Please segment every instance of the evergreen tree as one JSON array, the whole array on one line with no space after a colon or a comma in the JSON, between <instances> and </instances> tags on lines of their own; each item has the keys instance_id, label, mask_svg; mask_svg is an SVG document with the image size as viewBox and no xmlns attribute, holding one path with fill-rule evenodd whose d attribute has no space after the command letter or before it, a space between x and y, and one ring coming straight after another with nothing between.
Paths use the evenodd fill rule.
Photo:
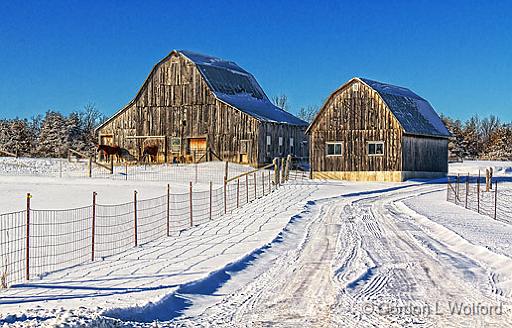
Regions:
<instances>
[{"instance_id":1,"label":"evergreen tree","mask_svg":"<svg viewBox=\"0 0 512 328\"><path fill-rule=\"evenodd\" d=\"M53 111L48 111L45 116L42 122L41 131L38 142L37 152L40 156L51 157L65 157L68 149L68 129L66 120L60 113Z\"/></svg>"}]
</instances>

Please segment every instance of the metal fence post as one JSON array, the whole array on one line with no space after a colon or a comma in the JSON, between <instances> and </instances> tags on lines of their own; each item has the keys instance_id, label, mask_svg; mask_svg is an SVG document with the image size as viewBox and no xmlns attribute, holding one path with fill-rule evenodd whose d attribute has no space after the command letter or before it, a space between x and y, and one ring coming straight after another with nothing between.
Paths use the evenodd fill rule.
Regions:
<instances>
[{"instance_id":1,"label":"metal fence post","mask_svg":"<svg viewBox=\"0 0 512 328\"><path fill-rule=\"evenodd\" d=\"M192 181L190 181L189 184L189 196L190 218L190 227L193 227L193 193L192 195L193 190Z\"/></svg>"},{"instance_id":2,"label":"metal fence post","mask_svg":"<svg viewBox=\"0 0 512 328\"><path fill-rule=\"evenodd\" d=\"M449 201L450 199L450 178L448 175L447 180L447 193L446 200Z\"/></svg>"},{"instance_id":3,"label":"metal fence post","mask_svg":"<svg viewBox=\"0 0 512 328\"><path fill-rule=\"evenodd\" d=\"M280 176L280 185L284 183L285 181L285 158L281 158Z\"/></svg>"},{"instance_id":4,"label":"metal fence post","mask_svg":"<svg viewBox=\"0 0 512 328\"><path fill-rule=\"evenodd\" d=\"M125 162L125 180L128 180L128 164L129 163Z\"/></svg>"},{"instance_id":5,"label":"metal fence post","mask_svg":"<svg viewBox=\"0 0 512 328\"><path fill-rule=\"evenodd\" d=\"M212 181L210 181L209 184L209 218L211 221L212 217Z\"/></svg>"},{"instance_id":6,"label":"metal fence post","mask_svg":"<svg viewBox=\"0 0 512 328\"><path fill-rule=\"evenodd\" d=\"M92 176L92 156L89 156L88 168L88 172L90 179Z\"/></svg>"},{"instance_id":7,"label":"metal fence post","mask_svg":"<svg viewBox=\"0 0 512 328\"><path fill-rule=\"evenodd\" d=\"M137 191L134 191L134 245L135 247L138 246L138 231L137 214Z\"/></svg>"},{"instance_id":8,"label":"metal fence post","mask_svg":"<svg viewBox=\"0 0 512 328\"><path fill-rule=\"evenodd\" d=\"M110 158L110 173L113 174L114 172L114 155L111 155Z\"/></svg>"},{"instance_id":9,"label":"metal fence post","mask_svg":"<svg viewBox=\"0 0 512 328\"><path fill-rule=\"evenodd\" d=\"M95 257L95 237L96 217L96 197L97 193L93 191L92 198L92 217L91 236L91 260L94 261Z\"/></svg>"},{"instance_id":10,"label":"metal fence post","mask_svg":"<svg viewBox=\"0 0 512 328\"><path fill-rule=\"evenodd\" d=\"M498 192L498 182L496 179L495 184L495 193L494 210L494 218L496 221L497 217L497 202L498 196L497 198Z\"/></svg>"},{"instance_id":11,"label":"metal fence post","mask_svg":"<svg viewBox=\"0 0 512 328\"><path fill-rule=\"evenodd\" d=\"M275 158L273 162L274 166L274 183L276 187L276 189L279 183L279 173L278 162L278 158Z\"/></svg>"},{"instance_id":12,"label":"metal fence post","mask_svg":"<svg viewBox=\"0 0 512 328\"><path fill-rule=\"evenodd\" d=\"M292 156L290 154L287 156L286 171L285 173L286 177L286 181L290 180L289 179L289 176L290 168L292 161Z\"/></svg>"},{"instance_id":13,"label":"metal fence post","mask_svg":"<svg viewBox=\"0 0 512 328\"><path fill-rule=\"evenodd\" d=\"M457 174L456 185L456 199L455 203L457 204L457 200L459 200L460 192L459 194L460 188L460 174Z\"/></svg>"},{"instance_id":14,"label":"metal fence post","mask_svg":"<svg viewBox=\"0 0 512 328\"><path fill-rule=\"evenodd\" d=\"M166 210L167 222L167 235L169 238L170 234L170 184L167 184L167 206Z\"/></svg>"},{"instance_id":15,"label":"metal fence post","mask_svg":"<svg viewBox=\"0 0 512 328\"><path fill-rule=\"evenodd\" d=\"M27 193L26 198L26 255L25 253L26 259L26 280L30 280L30 250L29 252L30 246L30 220L31 206L30 201L32 197L30 193Z\"/></svg>"},{"instance_id":16,"label":"metal fence post","mask_svg":"<svg viewBox=\"0 0 512 328\"><path fill-rule=\"evenodd\" d=\"M269 193L272 192L271 176L271 172L269 169L268 175L269 191Z\"/></svg>"}]
</instances>

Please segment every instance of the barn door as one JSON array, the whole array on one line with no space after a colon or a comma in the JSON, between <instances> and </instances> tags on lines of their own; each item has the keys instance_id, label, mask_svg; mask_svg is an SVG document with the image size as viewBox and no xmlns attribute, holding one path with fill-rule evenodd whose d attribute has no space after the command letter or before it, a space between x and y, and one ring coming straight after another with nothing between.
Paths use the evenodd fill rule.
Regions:
<instances>
[{"instance_id":1,"label":"barn door","mask_svg":"<svg viewBox=\"0 0 512 328\"><path fill-rule=\"evenodd\" d=\"M198 161L200 158L205 159L204 157L206 154L207 146L207 142L206 138L190 138L189 141L189 154L194 162Z\"/></svg>"},{"instance_id":2,"label":"barn door","mask_svg":"<svg viewBox=\"0 0 512 328\"><path fill-rule=\"evenodd\" d=\"M248 140L240 140L239 162L243 164L248 164L249 162L250 145L250 141Z\"/></svg>"}]
</instances>

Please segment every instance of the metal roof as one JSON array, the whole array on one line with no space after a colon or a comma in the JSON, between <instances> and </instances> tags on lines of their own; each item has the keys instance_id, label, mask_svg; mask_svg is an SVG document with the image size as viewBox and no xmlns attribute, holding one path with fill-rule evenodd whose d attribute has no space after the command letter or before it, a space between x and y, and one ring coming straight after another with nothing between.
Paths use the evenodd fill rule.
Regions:
<instances>
[{"instance_id":1,"label":"metal roof","mask_svg":"<svg viewBox=\"0 0 512 328\"><path fill-rule=\"evenodd\" d=\"M268 98L254 76L233 62L214 57L183 50L177 51L190 60L195 64L217 99L242 111L262 121L280 123L303 126L307 126L308 123L281 109L274 105Z\"/></svg>"},{"instance_id":2,"label":"metal roof","mask_svg":"<svg viewBox=\"0 0 512 328\"><path fill-rule=\"evenodd\" d=\"M366 84L380 95L396 118L404 130L404 132L409 134L442 137L450 137L451 135L442 121L430 104L424 99L409 89L402 87L379 82L363 78L358 79Z\"/></svg>"}]
</instances>

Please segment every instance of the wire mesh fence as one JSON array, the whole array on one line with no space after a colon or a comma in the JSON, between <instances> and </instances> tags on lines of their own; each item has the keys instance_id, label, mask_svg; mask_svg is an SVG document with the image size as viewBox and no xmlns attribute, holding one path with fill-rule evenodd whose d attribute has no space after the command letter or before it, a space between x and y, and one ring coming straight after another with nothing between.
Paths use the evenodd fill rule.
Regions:
<instances>
[{"instance_id":1,"label":"wire mesh fence","mask_svg":"<svg viewBox=\"0 0 512 328\"><path fill-rule=\"evenodd\" d=\"M485 177L467 175L463 176L459 176L448 179L447 188L447 200L455 204L465 208L504 222L512 224L512 189L506 187L506 184L500 183L496 180L487 185Z\"/></svg>"},{"instance_id":2,"label":"wire mesh fence","mask_svg":"<svg viewBox=\"0 0 512 328\"><path fill-rule=\"evenodd\" d=\"M148 199L140 199L140 195L134 190L133 200L124 204L107 205L97 201L95 192L92 196L91 206L61 210L39 210L30 208L30 194L27 194L27 210L0 215L0 287L4 288L28 280L32 277L41 277L48 273L93 261L104 259L121 253L129 249L155 241L161 238L178 235L185 230L217 219L259 198L269 195L288 180L304 176L300 174L293 174L291 160L284 165L273 165L243 173L231 178L223 177L222 187L216 186L210 181L208 190L194 190L194 184L190 181L188 192L175 193L169 184L160 196Z\"/></svg>"}]
</instances>

